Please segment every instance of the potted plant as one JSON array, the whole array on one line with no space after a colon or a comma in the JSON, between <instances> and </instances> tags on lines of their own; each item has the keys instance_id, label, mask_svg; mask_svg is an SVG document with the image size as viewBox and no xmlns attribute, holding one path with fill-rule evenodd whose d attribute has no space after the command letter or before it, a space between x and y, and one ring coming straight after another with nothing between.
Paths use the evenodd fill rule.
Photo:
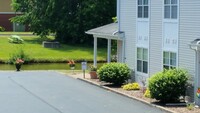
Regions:
<instances>
[{"instance_id":1,"label":"potted plant","mask_svg":"<svg viewBox=\"0 0 200 113\"><path fill-rule=\"evenodd\" d=\"M69 59L68 64L71 70L72 68L72 70L75 69L75 64L74 60L70 60Z\"/></svg>"},{"instance_id":2,"label":"potted plant","mask_svg":"<svg viewBox=\"0 0 200 113\"><path fill-rule=\"evenodd\" d=\"M90 65L90 78L93 79L97 79L97 73L96 70L97 72L97 67L93 65Z\"/></svg>"},{"instance_id":3,"label":"potted plant","mask_svg":"<svg viewBox=\"0 0 200 113\"><path fill-rule=\"evenodd\" d=\"M25 62L21 59L19 58L18 57L14 63L17 70L15 71L20 71L21 65Z\"/></svg>"}]
</instances>

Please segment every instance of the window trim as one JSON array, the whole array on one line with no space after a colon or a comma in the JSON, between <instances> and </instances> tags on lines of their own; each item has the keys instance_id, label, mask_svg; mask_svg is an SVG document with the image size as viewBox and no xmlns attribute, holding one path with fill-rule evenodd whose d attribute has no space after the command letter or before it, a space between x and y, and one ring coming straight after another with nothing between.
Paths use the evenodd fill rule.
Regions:
<instances>
[{"instance_id":1,"label":"window trim","mask_svg":"<svg viewBox=\"0 0 200 113\"><path fill-rule=\"evenodd\" d=\"M150 4L149 6L150 2L149 4L150 0L147 0L147 4L144 4L144 0L140 0L142 1L142 4L139 5L139 0L137 0L137 8L136 6L137 12L137 18L140 19L149 19L150 13ZM144 12L145 7L148 7L147 17L144 17L145 11ZM139 9L138 11L139 7L142 7L142 12L141 10L142 16L143 17L139 17Z\"/></svg>"},{"instance_id":2,"label":"window trim","mask_svg":"<svg viewBox=\"0 0 200 113\"><path fill-rule=\"evenodd\" d=\"M140 47L136 47L136 51L137 49L136 54L137 52L136 59L136 71L140 73L147 74L149 73L149 56L148 52L149 54L148 48ZM142 50L141 55L142 58L140 59L138 59L138 49L141 49ZM146 71L148 72L144 72L144 64L143 66L144 62L147 62L147 70ZM141 61L141 71L138 71L138 61ZM144 52L145 48L146 50L147 54L146 52L146 57L147 57L145 61L144 58Z\"/></svg>"},{"instance_id":3,"label":"window trim","mask_svg":"<svg viewBox=\"0 0 200 113\"><path fill-rule=\"evenodd\" d=\"M168 66L169 68L168 69L172 68L176 68L178 64L177 63L178 59L177 52L169 51L163 51L162 54L163 54L162 57L162 65L163 63L162 67L163 69L167 69L163 66ZM171 54L174 53L175 53L176 59L175 63L177 64L175 65L171 65L171 61L170 63L171 59ZM165 52L169 54L169 56L168 60L169 64L164 64L164 54Z\"/></svg>"},{"instance_id":4,"label":"window trim","mask_svg":"<svg viewBox=\"0 0 200 113\"><path fill-rule=\"evenodd\" d=\"M171 22L175 21L176 22L179 18L179 0L177 0L177 4L172 4L171 1L173 0L170 0L170 4L165 4L165 0L163 0L163 19L169 21L173 21ZM169 14L170 17L169 18L165 18L165 6L169 6L170 8L170 16ZM175 6L177 6L177 13L176 11L177 15L176 14L177 17L176 18L172 18L172 13L173 15L172 11L172 7Z\"/></svg>"}]
</instances>

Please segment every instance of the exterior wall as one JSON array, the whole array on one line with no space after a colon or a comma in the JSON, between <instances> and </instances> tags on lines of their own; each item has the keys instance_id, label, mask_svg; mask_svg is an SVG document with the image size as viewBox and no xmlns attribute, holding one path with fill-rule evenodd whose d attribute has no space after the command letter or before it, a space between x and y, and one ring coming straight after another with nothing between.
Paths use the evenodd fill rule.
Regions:
<instances>
[{"instance_id":1,"label":"exterior wall","mask_svg":"<svg viewBox=\"0 0 200 113\"><path fill-rule=\"evenodd\" d=\"M161 71L163 66L162 65L162 28L163 12L162 10L163 6L163 1L161 0L151 0L150 3L150 35L150 42L149 59L149 76L150 76L156 73L156 72Z\"/></svg>"},{"instance_id":2,"label":"exterior wall","mask_svg":"<svg viewBox=\"0 0 200 113\"><path fill-rule=\"evenodd\" d=\"M195 72L195 51L191 50L189 46L190 42L200 37L200 24L199 20L200 16L200 10L199 6L200 4L200 0L179 0L178 7L179 11L178 12L178 19L174 21L175 20L170 20L164 19L164 0L149 0L150 6L149 4L150 9L149 16L149 41L150 39L149 46L149 76L150 76L163 69L163 50L168 50L177 53L177 65L178 67L186 69L192 77L191 80L192 84L193 84ZM120 7L120 30L125 32L125 52L126 62L130 68L136 71L136 64L137 52L136 54L137 34L138 29L137 26L137 0L121 0ZM164 43L166 39L174 43L166 45L168 42ZM188 94L194 98L194 92L190 91Z\"/></svg>"},{"instance_id":3,"label":"exterior wall","mask_svg":"<svg viewBox=\"0 0 200 113\"><path fill-rule=\"evenodd\" d=\"M200 24L199 20L200 16L200 10L199 6L200 4L200 0L180 0L180 26L179 37L180 35L179 42L179 67L187 69L192 78L191 79L193 84L194 77L195 73L195 52L189 48L189 46L190 42L198 38L200 38ZM192 93L197 90L195 88L193 92L189 92L192 97Z\"/></svg>"},{"instance_id":4,"label":"exterior wall","mask_svg":"<svg viewBox=\"0 0 200 113\"><path fill-rule=\"evenodd\" d=\"M19 13L17 14L13 11L11 6L12 0L0 0L0 26L4 27L6 31L24 31L24 30L28 31L27 25L25 29L25 26L24 25L14 24L9 20L9 19L15 16L21 14Z\"/></svg>"},{"instance_id":5,"label":"exterior wall","mask_svg":"<svg viewBox=\"0 0 200 113\"><path fill-rule=\"evenodd\" d=\"M6 30L7 31L13 31L13 23L11 23L9 19L11 19L9 18L16 16L13 14L0 14L0 26L4 27Z\"/></svg>"},{"instance_id":6,"label":"exterior wall","mask_svg":"<svg viewBox=\"0 0 200 113\"><path fill-rule=\"evenodd\" d=\"M0 0L0 12L13 12L13 11L10 4L11 4L12 0Z\"/></svg>"},{"instance_id":7,"label":"exterior wall","mask_svg":"<svg viewBox=\"0 0 200 113\"><path fill-rule=\"evenodd\" d=\"M129 66L131 69L135 70L135 57L136 51L135 53L136 36L136 6L135 8L136 4L136 0L120 0L121 4L120 2L120 29L121 31L125 31L125 61Z\"/></svg>"},{"instance_id":8,"label":"exterior wall","mask_svg":"<svg viewBox=\"0 0 200 113\"><path fill-rule=\"evenodd\" d=\"M190 42L198 38L200 38L200 24L199 20L200 16L199 11L200 13L200 7L199 9L200 1L198 0L180 0L180 28L179 37L180 35L179 44L179 67L181 67L187 69L192 76L193 77L195 73L195 52L189 48L189 46Z\"/></svg>"}]
</instances>

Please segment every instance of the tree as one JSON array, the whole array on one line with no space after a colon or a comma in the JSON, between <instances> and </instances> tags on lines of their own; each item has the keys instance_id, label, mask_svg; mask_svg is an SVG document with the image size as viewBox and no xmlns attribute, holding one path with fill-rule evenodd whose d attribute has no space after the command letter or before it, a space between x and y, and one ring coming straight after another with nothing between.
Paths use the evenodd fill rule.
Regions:
<instances>
[{"instance_id":1,"label":"tree","mask_svg":"<svg viewBox=\"0 0 200 113\"><path fill-rule=\"evenodd\" d=\"M92 41L89 37L91 36L85 35L85 31L102 25L107 24L112 22L112 17L116 16L116 0L12 0L12 5L14 10L18 12L22 12L24 14L13 18L12 17L12 21L17 22L24 24L29 25L31 31L35 32L34 33L43 37L47 36L50 33L55 33L56 35L56 40L63 42L70 43L91 43Z\"/></svg>"}]
</instances>

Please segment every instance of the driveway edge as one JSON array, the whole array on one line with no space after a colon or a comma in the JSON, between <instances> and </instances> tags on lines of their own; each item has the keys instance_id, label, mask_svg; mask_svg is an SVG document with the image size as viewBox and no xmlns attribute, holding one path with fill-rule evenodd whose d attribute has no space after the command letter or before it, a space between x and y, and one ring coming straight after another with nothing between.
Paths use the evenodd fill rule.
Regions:
<instances>
[{"instance_id":1,"label":"driveway edge","mask_svg":"<svg viewBox=\"0 0 200 113\"><path fill-rule=\"evenodd\" d=\"M151 103L138 98L132 96L122 92L115 90L114 90L111 88L104 86L101 85L86 79L81 78L77 78L77 79L90 84L93 85L97 86L104 89L108 90L121 95L124 96L128 97L128 98L136 100L141 102L152 107L154 107L158 108L163 111L171 113L178 113L176 112L175 112L166 108L165 108L161 106L156 105Z\"/></svg>"}]
</instances>

